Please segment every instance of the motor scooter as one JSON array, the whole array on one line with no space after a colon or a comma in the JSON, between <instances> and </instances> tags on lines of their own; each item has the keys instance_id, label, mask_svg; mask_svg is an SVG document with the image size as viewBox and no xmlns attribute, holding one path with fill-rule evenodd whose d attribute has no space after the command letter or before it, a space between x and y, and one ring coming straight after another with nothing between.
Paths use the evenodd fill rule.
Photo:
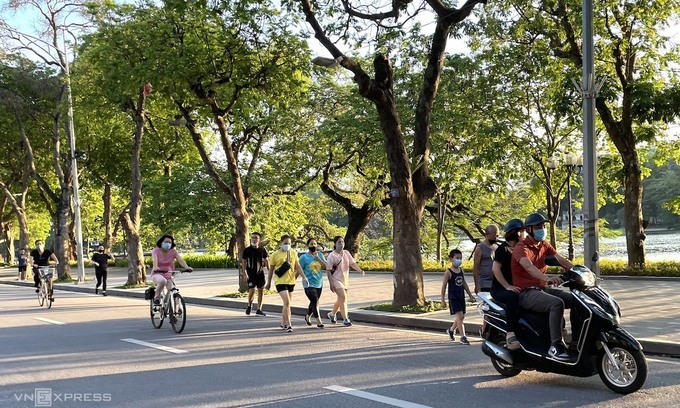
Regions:
<instances>
[{"instance_id":1,"label":"motor scooter","mask_svg":"<svg viewBox=\"0 0 680 408\"><path fill-rule=\"evenodd\" d=\"M606 386L617 393L626 394L639 390L645 383L648 372L647 362L640 344L634 337L619 326L621 314L619 305L610 294L598 286L594 274L587 267L576 265L562 276L563 282L560 287L568 288L574 300L570 313L572 333L569 345L570 360L559 360L549 355L550 340L548 315L519 309L520 322L515 332L521 347L516 350L506 349L506 338L507 326L504 305L491 298L490 294L485 292L478 294L482 301L477 305L484 322L482 351L491 358L492 365L503 376L514 377L524 370L533 370L587 378L597 373ZM547 259L546 264L560 266L556 259Z\"/></svg>"}]
</instances>

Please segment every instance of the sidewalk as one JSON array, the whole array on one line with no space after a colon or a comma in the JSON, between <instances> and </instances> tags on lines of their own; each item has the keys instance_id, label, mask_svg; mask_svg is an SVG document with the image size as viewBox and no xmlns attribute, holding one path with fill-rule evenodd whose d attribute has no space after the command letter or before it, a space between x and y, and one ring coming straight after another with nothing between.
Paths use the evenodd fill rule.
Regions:
<instances>
[{"instance_id":1,"label":"sidewalk","mask_svg":"<svg viewBox=\"0 0 680 408\"><path fill-rule=\"evenodd\" d=\"M621 325L637 338L648 353L680 356L680 281L676 278L619 278L609 277L600 284L619 302L622 312ZM452 319L447 310L419 315L362 310L361 307L393 301L393 274L385 272L368 272L364 278L352 272L348 299L351 319L356 321L431 330L445 330L450 324ZM189 274L176 275L175 281L186 301L190 303L240 309L245 309L246 298L225 298L217 296L238 291L238 278L236 270L201 269ZM127 269L114 267L109 269L108 289L106 294L118 296L143 297L143 289L122 290L117 288L126 282ZM425 273L423 277L425 294L428 299L439 301L442 275L438 273ZM95 282L92 268L86 268L86 282L82 284L56 284L55 289L93 293ZM293 314L304 315L307 309L308 301L299 282L292 298ZM32 282L16 282L16 267L0 268L0 284L32 286ZM465 320L467 333L477 333L481 325L481 318L475 307L469 307ZM264 296L264 311L280 313L281 300L277 294ZM332 308L336 296L325 287L320 300L320 307L324 315ZM467 282L472 287L470 275Z\"/></svg>"}]
</instances>

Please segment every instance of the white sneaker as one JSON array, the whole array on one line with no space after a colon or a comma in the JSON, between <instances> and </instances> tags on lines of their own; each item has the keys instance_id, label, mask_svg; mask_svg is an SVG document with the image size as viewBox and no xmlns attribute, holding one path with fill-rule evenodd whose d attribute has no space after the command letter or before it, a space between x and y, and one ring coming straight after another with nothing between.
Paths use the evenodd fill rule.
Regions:
<instances>
[{"instance_id":1,"label":"white sneaker","mask_svg":"<svg viewBox=\"0 0 680 408\"><path fill-rule=\"evenodd\" d=\"M337 320L336 315L331 312L330 311L327 315L330 321L330 323L334 323L333 324L337 323Z\"/></svg>"}]
</instances>

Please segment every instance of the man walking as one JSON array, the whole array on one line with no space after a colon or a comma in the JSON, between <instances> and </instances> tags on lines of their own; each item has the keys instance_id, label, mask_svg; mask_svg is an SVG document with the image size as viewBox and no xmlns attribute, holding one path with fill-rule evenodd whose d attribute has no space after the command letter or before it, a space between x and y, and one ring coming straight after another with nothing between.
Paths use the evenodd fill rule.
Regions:
<instances>
[{"instance_id":1,"label":"man walking","mask_svg":"<svg viewBox=\"0 0 680 408\"><path fill-rule=\"evenodd\" d=\"M261 234L257 232L251 233L251 245L244 249L241 260L242 268L245 272L244 277L247 281L248 289L248 304L245 313L250 316L255 290L257 287L258 295L258 301L256 314L262 316L266 316L262 309L263 305L263 290L266 278L264 271L269 267L268 254L265 248L260 246Z\"/></svg>"}]
</instances>

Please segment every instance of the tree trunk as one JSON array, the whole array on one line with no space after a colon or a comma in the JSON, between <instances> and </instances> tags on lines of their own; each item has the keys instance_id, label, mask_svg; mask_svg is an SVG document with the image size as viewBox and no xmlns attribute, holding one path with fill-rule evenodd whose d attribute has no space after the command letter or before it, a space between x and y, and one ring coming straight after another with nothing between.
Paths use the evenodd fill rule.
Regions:
<instances>
[{"instance_id":1,"label":"tree trunk","mask_svg":"<svg viewBox=\"0 0 680 408\"><path fill-rule=\"evenodd\" d=\"M397 307L406 306L423 305L425 300L422 276L422 263L420 233L420 220L422 212L415 200L408 154L406 150L395 102L390 91L387 97L375 102L379 116L390 169L392 198L391 204L394 221L393 231L394 249L394 285L393 306ZM389 61L378 61L384 57L378 55L376 65L385 64L389 65Z\"/></svg>"},{"instance_id":2,"label":"tree trunk","mask_svg":"<svg viewBox=\"0 0 680 408\"><path fill-rule=\"evenodd\" d=\"M142 141L144 131L145 117L145 102L147 94L145 91L146 85L139 90L138 102L135 111L135 120L136 126L133 145L131 153L131 196L128 211L121 215L121 223L125 231L128 265L128 277L126 285L131 286L139 285L146 282L146 269L144 263L142 243L140 235L141 220L142 188L141 172L140 168Z\"/></svg>"},{"instance_id":3,"label":"tree trunk","mask_svg":"<svg viewBox=\"0 0 680 408\"><path fill-rule=\"evenodd\" d=\"M348 211L348 227L344 238L345 244L345 248L356 258L360 250L363 232L369 222L378 209L365 204L360 208L354 208Z\"/></svg>"},{"instance_id":4,"label":"tree trunk","mask_svg":"<svg viewBox=\"0 0 680 408\"><path fill-rule=\"evenodd\" d=\"M439 194L437 220L437 229L436 252L436 256L437 262L443 266L444 264L442 250L442 242L447 202L448 204L448 192L443 193Z\"/></svg>"},{"instance_id":5,"label":"tree trunk","mask_svg":"<svg viewBox=\"0 0 680 408\"><path fill-rule=\"evenodd\" d=\"M10 264L14 263L16 251L14 244L14 238L11 231L11 225L7 222L4 227L4 235L6 240L7 254L6 262Z\"/></svg>"},{"instance_id":6,"label":"tree trunk","mask_svg":"<svg viewBox=\"0 0 680 408\"><path fill-rule=\"evenodd\" d=\"M246 272L242 270L241 265L238 261L246 246L246 238L249 233L249 222L250 214L247 210L248 200L245 193L241 178L237 155L230 138L226 120L231 108L236 101L237 95L232 100L232 105L226 108L220 108L214 96L209 96L199 83L191 88L198 98L204 102L211 110L220 135L220 141L227 160L227 167L230 178L229 183L225 181L215 167L210 156L205 147L200 131L195 126L189 110L176 100L176 104L187 121L187 127L197 148L208 173L213 180L217 188L224 193L229 201L235 223L236 257L239 273L239 291L244 292L248 290L244 277Z\"/></svg>"},{"instance_id":7,"label":"tree trunk","mask_svg":"<svg viewBox=\"0 0 680 408\"><path fill-rule=\"evenodd\" d=\"M107 181L104 181L104 192L102 196L103 204L104 208L103 215L103 220L105 231L104 241L103 246L104 244L105 251L110 251L113 245L112 234L112 216L111 212L112 202L112 194L111 183Z\"/></svg>"},{"instance_id":8,"label":"tree trunk","mask_svg":"<svg viewBox=\"0 0 680 408\"><path fill-rule=\"evenodd\" d=\"M644 241L646 237L643 226L642 203L643 190L641 176L641 172L637 152L633 151L629 157L624 158L624 222L626 234L626 244L628 255L628 266L633 267L643 267L645 264L645 245Z\"/></svg>"},{"instance_id":9,"label":"tree trunk","mask_svg":"<svg viewBox=\"0 0 680 408\"><path fill-rule=\"evenodd\" d=\"M70 189L63 189L59 197L56 216L56 231L53 251L59 261L59 265L57 267L59 279L64 280L71 280L71 275L70 258L69 217L71 197Z\"/></svg>"}]
</instances>

